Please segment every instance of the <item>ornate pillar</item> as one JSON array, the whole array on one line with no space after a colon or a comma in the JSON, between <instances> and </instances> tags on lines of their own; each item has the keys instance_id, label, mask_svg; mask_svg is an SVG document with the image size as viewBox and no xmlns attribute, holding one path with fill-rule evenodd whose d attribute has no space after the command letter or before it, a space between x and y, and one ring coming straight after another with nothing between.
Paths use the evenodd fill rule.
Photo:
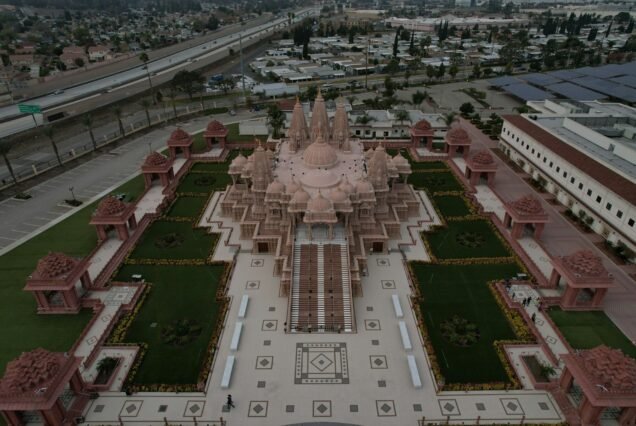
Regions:
<instances>
[{"instance_id":1,"label":"ornate pillar","mask_svg":"<svg viewBox=\"0 0 636 426\"><path fill-rule=\"evenodd\" d=\"M152 174L150 173L144 173L144 178L145 188L147 189L151 187L152 185Z\"/></svg>"},{"instance_id":2,"label":"ornate pillar","mask_svg":"<svg viewBox=\"0 0 636 426\"><path fill-rule=\"evenodd\" d=\"M503 224L505 228L509 228L511 225L512 219L508 212L506 212L504 218Z\"/></svg>"},{"instance_id":3,"label":"ornate pillar","mask_svg":"<svg viewBox=\"0 0 636 426\"><path fill-rule=\"evenodd\" d=\"M619 425L624 426L633 425L636 420L636 407L631 407L629 408L623 408L621 414L619 418Z\"/></svg>"},{"instance_id":4,"label":"ornate pillar","mask_svg":"<svg viewBox=\"0 0 636 426\"><path fill-rule=\"evenodd\" d=\"M92 281L89 274L88 270L81 275L80 280L81 283L83 288L87 290L91 288L92 286Z\"/></svg>"},{"instance_id":5,"label":"ornate pillar","mask_svg":"<svg viewBox=\"0 0 636 426\"><path fill-rule=\"evenodd\" d=\"M105 240L108 238L106 230L104 225L96 225L96 231L98 236L98 240L101 241Z\"/></svg>"},{"instance_id":6,"label":"ornate pillar","mask_svg":"<svg viewBox=\"0 0 636 426\"><path fill-rule=\"evenodd\" d=\"M134 229L137 227L137 223L135 214L132 214L128 221L128 225L130 229Z\"/></svg>"},{"instance_id":7,"label":"ornate pillar","mask_svg":"<svg viewBox=\"0 0 636 426\"><path fill-rule=\"evenodd\" d=\"M69 383L72 390L75 394L79 394L85 391L85 385L83 380L80 374L78 369L73 375L71 378Z\"/></svg>"},{"instance_id":8,"label":"ornate pillar","mask_svg":"<svg viewBox=\"0 0 636 426\"><path fill-rule=\"evenodd\" d=\"M534 232L534 238L538 240L540 238L545 227L545 224L543 223L538 223L534 224L535 229Z\"/></svg>"},{"instance_id":9,"label":"ornate pillar","mask_svg":"<svg viewBox=\"0 0 636 426\"><path fill-rule=\"evenodd\" d=\"M561 277L559 273L556 269L553 269L549 280L549 286L555 288L558 286L559 282Z\"/></svg>"},{"instance_id":10,"label":"ornate pillar","mask_svg":"<svg viewBox=\"0 0 636 426\"><path fill-rule=\"evenodd\" d=\"M168 172L164 173L161 173L160 175L160 179L162 187L164 187L168 186L169 182Z\"/></svg>"},{"instance_id":11,"label":"ornate pillar","mask_svg":"<svg viewBox=\"0 0 636 426\"><path fill-rule=\"evenodd\" d=\"M36 299L37 304L38 306L38 310L48 311L50 308L50 306L47 298L43 291L34 291L33 293Z\"/></svg>"},{"instance_id":12,"label":"ornate pillar","mask_svg":"<svg viewBox=\"0 0 636 426\"><path fill-rule=\"evenodd\" d=\"M71 288L73 289L62 291L60 292L62 296L62 298L64 302L64 306L69 309L77 309L79 306L79 301L76 292L75 288Z\"/></svg>"},{"instance_id":13,"label":"ornate pillar","mask_svg":"<svg viewBox=\"0 0 636 426\"><path fill-rule=\"evenodd\" d=\"M128 237L128 230L125 224L119 224L115 226L117 227L116 228L118 236L121 241L125 241Z\"/></svg>"},{"instance_id":14,"label":"ornate pillar","mask_svg":"<svg viewBox=\"0 0 636 426\"><path fill-rule=\"evenodd\" d=\"M511 236L516 239L517 239L521 238L525 224L516 222L512 225Z\"/></svg>"},{"instance_id":15,"label":"ornate pillar","mask_svg":"<svg viewBox=\"0 0 636 426\"><path fill-rule=\"evenodd\" d=\"M428 150L432 152L433 150L433 137L427 137L426 140L426 146Z\"/></svg>"},{"instance_id":16,"label":"ornate pillar","mask_svg":"<svg viewBox=\"0 0 636 426\"><path fill-rule=\"evenodd\" d=\"M601 307L603 302L603 300L607 292L607 288L597 288L591 301L591 307Z\"/></svg>"},{"instance_id":17,"label":"ornate pillar","mask_svg":"<svg viewBox=\"0 0 636 426\"><path fill-rule=\"evenodd\" d=\"M587 398L588 397L584 397L579 408L579 414L581 421L581 425L595 425L599 424L599 419L604 407L597 407L592 405Z\"/></svg>"},{"instance_id":18,"label":"ornate pillar","mask_svg":"<svg viewBox=\"0 0 636 426\"><path fill-rule=\"evenodd\" d=\"M568 393L573 383L573 376L569 370L566 365L560 377L559 384L560 387L563 392Z\"/></svg>"},{"instance_id":19,"label":"ornate pillar","mask_svg":"<svg viewBox=\"0 0 636 426\"><path fill-rule=\"evenodd\" d=\"M579 289L570 287L568 284L564 293L561 300L561 305L564 307L573 307L576 305L576 301L579 291Z\"/></svg>"},{"instance_id":20,"label":"ornate pillar","mask_svg":"<svg viewBox=\"0 0 636 426\"><path fill-rule=\"evenodd\" d=\"M1 413L3 418L4 418L7 425L12 426L21 426L25 425L25 424L20 415L19 412L15 411L2 411Z\"/></svg>"},{"instance_id":21,"label":"ornate pillar","mask_svg":"<svg viewBox=\"0 0 636 426\"><path fill-rule=\"evenodd\" d=\"M493 187L494 183L495 176L495 172L488 172L487 175L487 183L489 187Z\"/></svg>"}]
</instances>

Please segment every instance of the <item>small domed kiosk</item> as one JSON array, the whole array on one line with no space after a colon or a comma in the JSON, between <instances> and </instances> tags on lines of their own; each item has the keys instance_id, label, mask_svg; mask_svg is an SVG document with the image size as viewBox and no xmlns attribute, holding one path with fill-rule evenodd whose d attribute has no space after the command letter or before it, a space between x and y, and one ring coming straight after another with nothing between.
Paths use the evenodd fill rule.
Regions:
<instances>
[{"instance_id":1,"label":"small domed kiosk","mask_svg":"<svg viewBox=\"0 0 636 426\"><path fill-rule=\"evenodd\" d=\"M461 127L457 126L449 129L445 137L446 146L447 152L450 158L460 155L467 159L470 149L471 141L470 137L465 129Z\"/></svg>"},{"instance_id":2,"label":"small domed kiosk","mask_svg":"<svg viewBox=\"0 0 636 426\"><path fill-rule=\"evenodd\" d=\"M614 280L603 264L601 258L589 250L581 250L567 256L552 258L553 271L549 281L550 287L558 287L562 277L565 282L565 289L561 297L560 305L562 309L600 309L608 289L614 286Z\"/></svg>"},{"instance_id":3,"label":"small domed kiosk","mask_svg":"<svg viewBox=\"0 0 636 426\"><path fill-rule=\"evenodd\" d=\"M426 147L429 151L433 151L433 141L434 131L430 123L426 120L422 119L412 126L410 130L412 147L416 148L421 147Z\"/></svg>"},{"instance_id":4,"label":"small domed kiosk","mask_svg":"<svg viewBox=\"0 0 636 426\"><path fill-rule=\"evenodd\" d=\"M116 197L111 195L106 197L99 203L90 220L90 224L95 226L99 240L102 241L108 238L108 233L113 227L116 231L119 239L123 241L127 239L129 235L129 230L136 228L135 205L132 203L125 203Z\"/></svg>"},{"instance_id":5,"label":"small domed kiosk","mask_svg":"<svg viewBox=\"0 0 636 426\"><path fill-rule=\"evenodd\" d=\"M191 149L193 141L192 136L188 133L179 127L173 131L170 137L167 142L170 154L170 158L174 160L179 153L183 153L183 156L188 160L191 156Z\"/></svg>"},{"instance_id":6,"label":"small domed kiosk","mask_svg":"<svg viewBox=\"0 0 636 426\"><path fill-rule=\"evenodd\" d=\"M78 282L85 291L91 289L92 283L88 271L89 264L87 259L74 258L58 252L51 252L39 260L35 270L27 279L24 290L32 293L37 303L37 310L38 314L61 313L77 313L80 309L80 302L76 286Z\"/></svg>"},{"instance_id":7,"label":"small domed kiosk","mask_svg":"<svg viewBox=\"0 0 636 426\"><path fill-rule=\"evenodd\" d=\"M173 160L168 158L157 152L151 152L146 158L141 168L144 177L145 187L149 189L152 185L154 180L159 179L161 186L165 188L174 178L173 164Z\"/></svg>"},{"instance_id":8,"label":"small domed kiosk","mask_svg":"<svg viewBox=\"0 0 636 426\"><path fill-rule=\"evenodd\" d=\"M583 425L613 424L626 426L636 424L636 360L626 355L619 350L602 345L588 350L582 350L575 353L562 355L565 366L561 375L559 383L561 389L566 395L571 393L577 396L571 400L579 401L575 408L579 418L571 422ZM605 418L603 423L600 418Z\"/></svg>"},{"instance_id":9,"label":"small domed kiosk","mask_svg":"<svg viewBox=\"0 0 636 426\"><path fill-rule=\"evenodd\" d=\"M474 187L479 184L485 184L492 188L497 168L497 164L491 154L486 150L480 150L471 155L466 161L466 166L465 175L468 180L470 185Z\"/></svg>"},{"instance_id":10,"label":"small domed kiosk","mask_svg":"<svg viewBox=\"0 0 636 426\"><path fill-rule=\"evenodd\" d=\"M224 149L227 141L227 136L229 132L227 128L223 124L216 120L212 120L207 126L203 136L206 142L207 150L211 150L214 148L219 148Z\"/></svg>"},{"instance_id":11,"label":"small domed kiosk","mask_svg":"<svg viewBox=\"0 0 636 426\"><path fill-rule=\"evenodd\" d=\"M28 352L24 352L16 359L8 363L3 376L0 380L0 412L9 426L22 426L26 424L24 414L28 412L38 414L43 425L64 425L75 426L88 401L86 386L79 371L81 359L77 357L62 353L51 352L41 348ZM68 392L67 387L75 397L71 406L67 408L61 399L63 393Z\"/></svg>"},{"instance_id":12,"label":"small domed kiosk","mask_svg":"<svg viewBox=\"0 0 636 426\"><path fill-rule=\"evenodd\" d=\"M503 223L506 228L511 229L511 234L513 238L518 239L523 237L524 233L528 233L536 239L540 239L543 230L549 219L548 215L543 208L541 202L535 197L531 195L526 195L514 201L503 204L506 212L504 218Z\"/></svg>"}]
</instances>

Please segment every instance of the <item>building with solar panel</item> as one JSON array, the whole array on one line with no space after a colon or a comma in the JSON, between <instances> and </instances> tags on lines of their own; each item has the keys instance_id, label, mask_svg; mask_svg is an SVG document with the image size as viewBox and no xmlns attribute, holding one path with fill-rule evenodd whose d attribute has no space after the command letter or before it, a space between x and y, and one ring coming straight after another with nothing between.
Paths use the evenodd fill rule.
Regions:
<instances>
[{"instance_id":1,"label":"building with solar panel","mask_svg":"<svg viewBox=\"0 0 636 426\"><path fill-rule=\"evenodd\" d=\"M621 104L592 101L558 100L544 100L527 103L539 113L503 116L504 122L501 135L502 148L508 156L525 170L562 204L568 207L575 216L583 219L588 226L614 244L622 243L632 250L636 250L636 108Z\"/></svg>"}]
</instances>

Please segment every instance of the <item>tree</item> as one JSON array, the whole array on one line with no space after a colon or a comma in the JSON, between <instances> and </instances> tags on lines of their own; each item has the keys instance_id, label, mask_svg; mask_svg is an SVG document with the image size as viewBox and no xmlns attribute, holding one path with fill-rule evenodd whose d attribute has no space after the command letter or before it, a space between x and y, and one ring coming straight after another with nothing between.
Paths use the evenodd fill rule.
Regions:
<instances>
[{"instance_id":1,"label":"tree","mask_svg":"<svg viewBox=\"0 0 636 426\"><path fill-rule=\"evenodd\" d=\"M49 125L45 127L44 126L43 131L44 135L48 138L51 143L53 150L59 165L62 166L62 162L57 145L54 139L54 131L53 126Z\"/></svg>"},{"instance_id":2,"label":"tree","mask_svg":"<svg viewBox=\"0 0 636 426\"><path fill-rule=\"evenodd\" d=\"M303 59L309 59L309 53L308 42L305 42L303 45L302 53Z\"/></svg>"},{"instance_id":3,"label":"tree","mask_svg":"<svg viewBox=\"0 0 636 426\"><path fill-rule=\"evenodd\" d=\"M234 80L230 79L225 79L219 83L219 85L225 94L236 87L236 83Z\"/></svg>"},{"instance_id":4,"label":"tree","mask_svg":"<svg viewBox=\"0 0 636 426\"><path fill-rule=\"evenodd\" d=\"M177 118L176 99L176 95L175 91L171 89L168 96L170 98L174 116L174 118Z\"/></svg>"},{"instance_id":5,"label":"tree","mask_svg":"<svg viewBox=\"0 0 636 426\"><path fill-rule=\"evenodd\" d=\"M205 81L204 77L198 72L194 71L182 70L175 74L171 81L171 86L175 89L187 94L190 100L192 100L194 94Z\"/></svg>"},{"instance_id":6,"label":"tree","mask_svg":"<svg viewBox=\"0 0 636 426\"><path fill-rule=\"evenodd\" d=\"M391 78L387 76L386 78L385 76L384 87L384 91L383 95L388 98L393 96L394 93L396 88L394 83Z\"/></svg>"},{"instance_id":7,"label":"tree","mask_svg":"<svg viewBox=\"0 0 636 426\"><path fill-rule=\"evenodd\" d=\"M268 123L272 126L273 130L272 138L276 139L280 138L280 130L284 125L285 118L285 114L281 111L278 105L274 103L269 105L268 110Z\"/></svg>"},{"instance_id":8,"label":"tree","mask_svg":"<svg viewBox=\"0 0 636 426\"><path fill-rule=\"evenodd\" d=\"M140 105L145 111L146 116L147 120L148 127L152 126L151 125L151 122L149 112L149 108L151 104L149 100L144 98L140 101Z\"/></svg>"},{"instance_id":9,"label":"tree","mask_svg":"<svg viewBox=\"0 0 636 426\"><path fill-rule=\"evenodd\" d=\"M18 182L12 166L8 157L8 155L11 150L16 144L18 140L0 140L0 154L3 158L6 166L14 183L15 184L19 183Z\"/></svg>"},{"instance_id":10,"label":"tree","mask_svg":"<svg viewBox=\"0 0 636 426\"><path fill-rule=\"evenodd\" d=\"M479 78L481 75L482 71L479 63L476 63L473 67L473 69L472 74L474 78Z\"/></svg>"},{"instance_id":11,"label":"tree","mask_svg":"<svg viewBox=\"0 0 636 426\"><path fill-rule=\"evenodd\" d=\"M78 68L82 68L85 64L83 59L79 57L78 57L74 59L74 63Z\"/></svg>"},{"instance_id":12,"label":"tree","mask_svg":"<svg viewBox=\"0 0 636 426\"><path fill-rule=\"evenodd\" d=\"M386 66L384 71L388 74L394 74L400 71L399 60L395 58L392 58Z\"/></svg>"},{"instance_id":13,"label":"tree","mask_svg":"<svg viewBox=\"0 0 636 426\"><path fill-rule=\"evenodd\" d=\"M419 105L426 100L428 96L426 92L422 92L418 90L416 92L412 94L412 103L415 105Z\"/></svg>"},{"instance_id":14,"label":"tree","mask_svg":"<svg viewBox=\"0 0 636 426\"><path fill-rule=\"evenodd\" d=\"M446 68L443 62L437 67L436 73L436 77L439 79L443 78L445 74L446 70Z\"/></svg>"},{"instance_id":15,"label":"tree","mask_svg":"<svg viewBox=\"0 0 636 426\"><path fill-rule=\"evenodd\" d=\"M144 67L143 68L145 69L151 94L152 94L153 90L152 82L150 73L148 68L148 64L149 58L146 52L142 52L139 56L139 60L144 63ZM154 95L153 98L154 100Z\"/></svg>"},{"instance_id":16,"label":"tree","mask_svg":"<svg viewBox=\"0 0 636 426\"><path fill-rule=\"evenodd\" d=\"M408 86L409 84L409 80L411 76L411 73L409 69L407 69L404 74L405 85Z\"/></svg>"},{"instance_id":17,"label":"tree","mask_svg":"<svg viewBox=\"0 0 636 426\"><path fill-rule=\"evenodd\" d=\"M414 55L415 55L414 37L415 32L414 30L411 34L409 50L409 54L413 56Z\"/></svg>"},{"instance_id":18,"label":"tree","mask_svg":"<svg viewBox=\"0 0 636 426\"><path fill-rule=\"evenodd\" d=\"M111 374L119 363L119 361L117 358L109 357L105 357L100 360L97 365L97 370L99 374L103 376L107 376Z\"/></svg>"},{"instance_id":19,"label":"tree","mask_svg":"<svg viewBox=\"0 0 636 426\"><path fill-rule=\"evenodd\" d=\"M589 33L587 39L589 41L594 41L596 38L598 31L598 29L596 28L592 28Z\"/></svg>"},{"instance_id":20,"label":"tree","mask_svg":"<svg viewBox=\"0 0 636 426\"><path fill-rule=\"evenodd\" d=\"M376 119L370 116L365 112L363 115L357 117L355 121L356 124L360 124L365 125L371 122L372 121Z\"/></svg>"},{"instance_id":21,"label":"tree","mask_svg":"<svg viewBox=\"0 0 636 426\"><path fill-rule=\"evenodd\" d=\"M450 66L448 72L454 80L459 70L457 65L454 64Z\"/></svg>"},{"instance_id":22,"label":"tree","mask_svg":"<svg viewBox=\"0 0 636 426\"><path fill-rule=\"evenodd\" d=\"M95 151L96 149L97 151L97 146L93 131L93 121L92 117L90 113L89 113L82 115L82 122L85 127L89 132L90 137Z\"/></svg>"},{"instance_id":23,"label":"tree","mask_svg":"<svg viewBox=\"0 0 636 426\"><path fill-rule=\"evenodd\" d=\"M122 121L122 110L120 106L115 106L113 109L113 113L114 113L118 122L120 134L123 137L125 137L125 132L124 127Z\"/></svg>"},{"instance_id":24,"label":"tree","mask_svg":"<svg viewBox=\"0 0 636 426\"><path fill-rule=\"evenodd\" d=\"M393 45L393 58L397 58L398 50L398 46L400 31L401 27L399 27L396 31L395 37Z\"/></svg>"},{"instance_id":25,"label":"tree","mask_svg":"<svg viewBox=\"0 0 636 426\"><path fill-rule=\"evenodd\" d=\"M450 113L443 114L442 118L448 128L450 128L454 122L458 121L457 113L453 112L448 112Z\"/></svg>"},{"instance_id":26,"label":"tree","mask_svg":"<svg viewBox=\"0 0 636 426\"><path fill-rule=\"evenodd\" d=\"M631 19L625 31L626 34L631 34L633 32L634 26L634 21L635 20Z\"/></svg>"},{"instance_id":27,"label":"tree","mask_svg":"<svg viewBox=\"0 0 636 426\"><path fill-rule=\"evenodd\" d=\"M436 70L434 66L429 64L426 68L426 74L429 80L429 81L433 78L434 78L436 74Z\"/></svg>"},{"instance_id":28,"label":"tree","mask_svg":"<svg viewBox=\"0 0 636 426\"><path fill-rule=\"evenodd\" d=\"M404 121L409 121L410 123L410 116L408 112L408 111L401 109L395 111L394 116L395 120L398 120L400 123L400 125L403 125Z\"/></svg>"},{"instance_id":29,"label":"tree","mask_svg":"<svg viewBox=\"0 0 636 426\"><path fill-rule=\"evenodd\" d=\"M475 109L472 103L468 102L466 102L461 105L459 109L461 113L465 116L469 115L473 113L474 113Z\"/></svg>"},{"instance_id":30,"label":"tree","mask_svg":"<svg viewBox=\"0 0 636 426\"><path fill-rule=\"evenodd\" d=\"M357 98L356 96L347 96L346 98L349 103L349 104L353 106L354 102L358 99Z\"/></svg>"}]
</instances>

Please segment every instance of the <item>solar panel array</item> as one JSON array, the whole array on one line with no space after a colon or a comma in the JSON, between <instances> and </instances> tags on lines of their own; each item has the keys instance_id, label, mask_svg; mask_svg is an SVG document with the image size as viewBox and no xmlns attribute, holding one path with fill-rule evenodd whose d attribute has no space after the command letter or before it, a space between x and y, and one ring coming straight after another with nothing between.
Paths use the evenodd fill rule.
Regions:
<instances>
[{"instance_id":1,"label":"solar panel array","mask_svg":"<svg viewBox=\"0 0 636 426\"><path fill-rule=\"evenodd\" d=\"M550 99L558 96L576 100L598 100L611 98L617 100L632 103L636 102L636 61L624 64L610 64L598 67L584 67L572 70L560 70L543 73L533 73L517 76L519 77L504 76L488 80L491 86L500 88L506 92L525 101Z\"/></svg>"}]
</instances>

